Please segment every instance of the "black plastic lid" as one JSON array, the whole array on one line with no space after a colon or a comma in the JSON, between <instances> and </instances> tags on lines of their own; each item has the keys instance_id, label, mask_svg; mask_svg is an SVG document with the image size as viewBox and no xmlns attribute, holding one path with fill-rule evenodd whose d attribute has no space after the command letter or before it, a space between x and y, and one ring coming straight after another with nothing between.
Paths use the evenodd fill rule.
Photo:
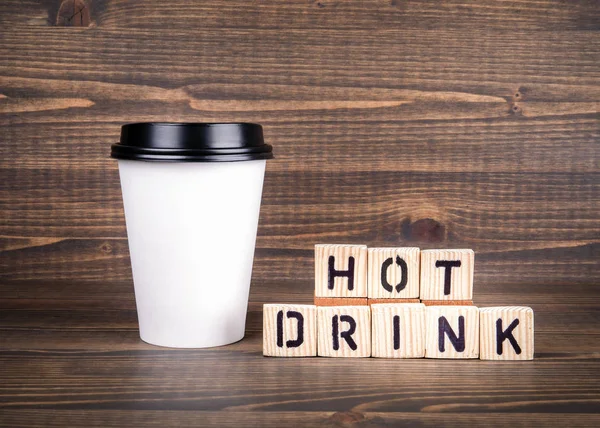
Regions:
<instances>
[{"instance_id":1,"label":"black plastic lid","mask_svg":"<svg viewBox=\"0 0 600 428\"><path fill-rule=\"evenodd\" d=\"M120 142L111 146L111 157L119 159L150 161L205 162L221 162L269 159L273 157L272 146L264 143L262 125L251 123L155 123L149 122L122 125Z\"/></svg>"}]
</instances>

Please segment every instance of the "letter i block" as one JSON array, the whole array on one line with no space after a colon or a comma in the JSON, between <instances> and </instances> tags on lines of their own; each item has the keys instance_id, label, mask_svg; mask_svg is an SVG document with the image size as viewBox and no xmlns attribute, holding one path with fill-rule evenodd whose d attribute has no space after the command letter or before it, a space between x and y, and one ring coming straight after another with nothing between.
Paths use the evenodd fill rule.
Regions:
<instances>
[{"instance_id":1,"label":"letter i block","mask_svg":"<svg viewBox=\"0 0 600 428\"><path fill-rule=\"evenodd\" d=\"M364 245L347 245L325 244L317 244L315 247L315 297L344 298L367 298L367 247Z\"/></svg>"},{"instance_id":2,"label":"letter i block","mask_svg":"<svg viewBox=\"0 0 600 428\"><path fill-rule=\"evenodd\" d=\"M419 298L420 271L420 248L368 248L368 297L372 299L396 299Z\"/></svg>"},{"instance_id":3,"label":"letter i block","mask_svg":"<svg viewBox=\"0 0 600 428\"><path fill-rule=\"evenodd\" d=\"M417 303L407 304L375 304L371 305L372 327L372 357L385 358L423 358L425 354L425 332L426 308L424 304Z\"/></svg>"},{"instance_id":4,"label":"letter i block","mask_svg":"<svg viewBox=\"0 0 600 428\"><path fill-rule=\"evenodd\" d=\"M473 292L474 258L474 252L470 249L459 249L457 250L425 250L421 251L421 269L420 296L421 300L446 301L450 300L454 301L459 300L472 300Z\"/></svg>"},{"instance_id":5,"label":"letter i block","mask_svg":"<svg viewBox=\"0 0 600 428\"><path fill-rule=\"evenodd\" d=\"M485 360L532 360L534 352L534 314L532 309L528 307L491 307L480 309L480 359Z\"/></svg>"},{"instance_id":6,"label":"letter i block","mask_svg":"<svg viewBox=\"0 0 600 428\"><path fill-rule=\"evenodd\" d=\"M334 306L330 307L317 307L318 339L318 355L326 357L369 357L371 354L371 327L370 310L369 306Z\"/></svg>"},{"instance_id":7,"label":"letter i block","mask_svg":"<svg viewBox=\"0 0 600 428\"><path fill-rule=\"evenodd\" d=\"M426 310L426 325L425 358L478 359L480 346L479 339L479 309L474 306L428 306Z\"/></svg>"},{"instance_id":8,"label":"letter i block","mask_svg":"<svg viewBox=\"0 0 600 428\"><path fill-rule=\"evenodd\" d=\"M263 308L263 355L278 357L301 357L316 356L317 335L316 324L316 305L265 304Z\"/></svg>"}]
</instances>

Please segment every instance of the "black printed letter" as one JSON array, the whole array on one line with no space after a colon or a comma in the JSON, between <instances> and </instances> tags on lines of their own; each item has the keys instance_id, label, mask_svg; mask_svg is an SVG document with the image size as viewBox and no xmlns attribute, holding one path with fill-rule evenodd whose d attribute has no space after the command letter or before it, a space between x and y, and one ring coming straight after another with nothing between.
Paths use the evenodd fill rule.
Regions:
<instances>
[{"instance_id":1,"label":"black printed letter","mask_svg":"<svg viewBox=\"0 0 600 428\"><path fill-rule=\"evenodd\" d=\"M303 344L304 340L304 319L302 314L298 312L294 311L287 311L287 319L296 318L297 322L297 338L294 340L286 340L286 347L291 348L298 347ZM277 346L281 348L283 347L283 311L279 311L277 314Z\"/></svg>"},{"instance_id":2,"label":"black printed letter","mask_svg":"<svg viewBox=\"0 0 600 428\"><path fill-rule=\"evenodd\" d=\"M346 331L340 333L339 329L338 317L336 314L332 319L332 328L333 350L339 350L339 337L341 336L346 342L352 350L357 350L357 345L351 336L355 332L356 328L356 322L351 316L347 315L340 315L339 320L342 322L346 322L350 324L350 328Z\"/></svg>"},{"instance_id":3,"label":"black printed letter","mask_svg":"<svg viewBox=\"0 0 600 428\"><path fill-rule=\"evenodd\" d=\"M519 319L517 318L508 326L506 330L502 331L502 319L498 319L496 323L497 334L497 354L502 356L503 348L503 342L508 339L515 351L518 356L521 352L521 349L519 345L511 332L517 327L519 323Z\"/></svg>"},{"instance_id":4,"label":"black printed letter","mask_svg":"<svg viewBox=\"0 0 600 428\"><path fill-rule=\"evenodd\" d=\"M407 271L408 268L406 263L403 259L396 255L396 264L400 267L401 271L401 280L395 287L397 292L399 292L405 288L408 280ZM384 289L389 292L393 292L393 287L387 280L387 270L389 266L393 264L393 258L388 258L383 262L381 270L381 283Z\"/></svg>"},{"instance_id":5,"label":"black printed letter","mask_svg":"<svg viewBox=\"0 0 600 428\"><path fill-rule=\"evenodd\" d=\"M393 338L394 350L399 350L400 348L400 317L396 314L393 318Z\"/></svg>"},{"instance_id":6,"label":"black printed letter","mask_svg":"<svg viewBox=\"0 0 600 428\"><path fill-rule=\"evenodd\" d=\"M348 270L337 270L334 268L335 256L330 256L328 260L328 289L333 290L334 286L334 281L335 277L348 277L348 290L353 290L354 284L354 265L355 261L354 257L350 256L348 260Z\"/></svg>"},{"instance_id":7,"label":"black printed letter","mask_svg":"<svg viewBox=\"0 0 600 428\"><path fill-rule=\"evenodd\" d=\"M439 260L435 263L436 268L443 267L445 268L444 289L444 295L449 295L451 290L451 271L453 267L461 267L461 261L459 260L447 261L443 260Z\"/></svg>"},{"instance_id":8,"label":"black printed letter","mask_svg":"<svg viewBox=\"0 0 600 428\"><path fill-rule=\"evenodd\" d=\"M459 333L458 338L445 317L441 316L438 321L439 323L439 352L445 352L445 344L444 335L445 333L457 352L462 352L465 350L464 317L459 315Z\"/></svg>"}]
</instances>

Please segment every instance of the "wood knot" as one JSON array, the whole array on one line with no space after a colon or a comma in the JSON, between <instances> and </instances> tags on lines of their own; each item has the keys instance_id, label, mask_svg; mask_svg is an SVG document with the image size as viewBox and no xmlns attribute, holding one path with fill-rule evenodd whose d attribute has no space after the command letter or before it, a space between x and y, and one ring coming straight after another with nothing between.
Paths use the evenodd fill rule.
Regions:
<instances>
[{"instance_id":1,"label":"wood knot","mask_svg":"<svg viewBox=\"0 0 600 428\"><path fill-rule=\"evenodd\" d=\"M87 27L91 24L90 9L85 0L63 0L58 11L56 21L56 26L62 26Z\"/></svg>"},{"instance_id":2,"label":"wood knot","mask_svg":"<svg viewBox=\"0 0 600 428\"><path fill-rule=\"evenodd\" d=\"M516 115L520 115L522 114L522 110L520 106L518 104L514 103L511 106L510 110L511 114Z\"/></svg>"},{"instance_id":3,"label":"wood knot","mask_svg":"<svg viewBox=\"0 0 600 428\"><path fill-rule=\"evenodd\" d=\"M446 229L444 225L433 219L427 218L423 219L420 219L414 222L407 221L403 225L402 235L404 239L412 241L418 241L432 243L437 243L445 241L446 237Z\"/></svg>"},{"instance_id":4,"label":"wood knot","mask_svg":"<svg viewBox=\"0 0 600 428\"><path fill-rule=\"evenodd\" d=\"M102 252L105 254L111 254L113 250L113 247L108 242L104 242L100 247L101 252Z\"/></svg>"}]
</instances>

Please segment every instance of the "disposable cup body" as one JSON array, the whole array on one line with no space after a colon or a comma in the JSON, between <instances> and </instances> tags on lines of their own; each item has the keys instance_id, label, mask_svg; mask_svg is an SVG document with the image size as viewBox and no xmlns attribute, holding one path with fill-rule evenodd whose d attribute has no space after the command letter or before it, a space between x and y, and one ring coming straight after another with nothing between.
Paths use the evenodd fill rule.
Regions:
<instances>
[{"instance_id":1,"label":"disposable cup body","mask_svg":"<svg viewBox=\"0 0 600 428\"><path fill-rule=\"evenodd\" d=\"M150 162L118 159L141 340L155 345L182 348L199 348L225 345L241 340L244 333L264 174L266 163L265 159L234 162Z\"/></svg>"}]
</instances>

